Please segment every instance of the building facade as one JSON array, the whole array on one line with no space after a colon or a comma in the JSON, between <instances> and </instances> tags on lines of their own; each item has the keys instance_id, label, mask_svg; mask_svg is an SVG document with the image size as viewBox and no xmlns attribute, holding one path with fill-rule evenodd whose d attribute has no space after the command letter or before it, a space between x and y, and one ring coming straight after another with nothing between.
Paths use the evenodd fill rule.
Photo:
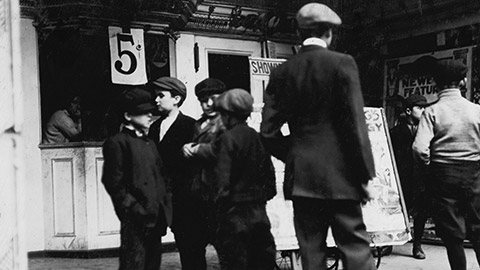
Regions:
<instances>
[{"instance_id":1,"label":"building facade","mask_svg":"<svg viewBox=\"0 0 480 270\"><path fill-rule=\"evenodd\" d=\"M261 1L231 0L217 1L183 0L155 1L151 0L93 1L21 0L21 26L22 74L25 114L23 134L27 168L25 175L27 188L25 195L28 251L84 251L119 247L119 225L108 197L100 181L102 165L101 146L104 139L118 128L118 122L112 117L119 94L128 86L112 83L112 62L109 41L109 27L117 27L127 34L133 29L141 29L143 33L146 78L151 80L161 76L174 76L187 85L187 99L181 108L184 113L193 117L200 117L201 109L194 94L194 85L209 76L224 80L228 88L239 87L249 90L258 104L262 103L263 87L250 80L249 57L286 58L295 53L298 43L295 33L295 11L308 1L269 0ZM444 0L334 1L321 1L336 10L345 22L338 30L332 49L353 54L359 66L365 99L368 106L387 106L387 63L403 58L468 47L469 51L466 57L471 65L471 87L469 99L475 99L479 87L477 46L480 41L479 1ZM52 113L61 108L71 95L80 95L83 101L82 121L84 136L81 142L50 145L42 144L42 130ZM164 241L174 241L170 233Z\"/></svg>"}]
</instances>

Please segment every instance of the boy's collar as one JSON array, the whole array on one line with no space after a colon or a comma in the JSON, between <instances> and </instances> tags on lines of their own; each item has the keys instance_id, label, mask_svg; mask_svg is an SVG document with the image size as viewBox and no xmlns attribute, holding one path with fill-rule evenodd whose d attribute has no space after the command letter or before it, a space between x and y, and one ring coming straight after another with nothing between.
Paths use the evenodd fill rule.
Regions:
<instances>
[{"instance_id":1,"label":"boy's collar","mask_svg":"<svg viewBox=\"0 0 480 270\"><path fill-rule=\"evenodd\" d=\"M172 110L167 113L161 115L161 118L165 119L166 118L173 118L171 117L175 118L180 114L180 110L181 109L177 108L173 110Z\"/></svg>"},{"instance_id":2,"label":"boy's collar","mask_svg":"<svg viewBox=\"0 0 480 270\"><path fill-rule=\"evenodd\" d=\"M134 134L138 137L145 137L146 135L145 131L141 130L140 130L136 128L130 124L128 124L123 126L123 129L128 131L133 134Z\"/></svg>"}]
</instances>

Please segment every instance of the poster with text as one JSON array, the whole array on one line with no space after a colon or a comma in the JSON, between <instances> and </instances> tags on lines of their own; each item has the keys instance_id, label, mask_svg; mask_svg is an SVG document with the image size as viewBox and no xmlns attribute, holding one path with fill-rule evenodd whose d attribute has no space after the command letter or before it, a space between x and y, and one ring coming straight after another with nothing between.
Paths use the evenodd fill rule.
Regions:
<instances>
[{"instance_id":1,"label":"poster with text","mask_svg":"<svg viewBox=\"0 0 480 270\"><path fill-rule=\"evenodd\" d=\"M374 189L374 198L363 207L363 214L366 227L372 242L375 246L394 245L400 245L406 243L410 238L408 226L408 217L405 205L391 145L385 116L382 108L364 107L365 117L375 165L376 176L370 182Z\"/></svg>"},{"instance_id":2,"label":"poster with text","mask_svg":"<svg viewBox=\"0 0 480 270\"><path fill-rule=\"evenodd\" d=\"M463 97L472 100L471 82L472 70L472 55L473 47L458 48L422 54L420 54L386 60L384 70L384 106L387 119L388 127L391 128L397 124L399 116L402 112L402 103L404 99L413 94L417 94L424 95L429 103L436 101L438 90L434 82L428 66L422 66L421 57L429 56L436 60L449 59L462 61L468 67L467 78L467 85L461 89Z\"/></svg>"}]
</instances>

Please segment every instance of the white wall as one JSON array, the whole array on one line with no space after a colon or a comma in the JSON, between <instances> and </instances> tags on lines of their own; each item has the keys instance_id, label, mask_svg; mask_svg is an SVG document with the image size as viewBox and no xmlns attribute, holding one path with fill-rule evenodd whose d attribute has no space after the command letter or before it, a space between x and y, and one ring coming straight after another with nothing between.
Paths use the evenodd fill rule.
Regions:
<instances>
[{"instance_id":1,"label":"white wall","mask_svg":"<svg viewBox=\"0 0 480 270\"><path fill-rule=\"evenodd\" d=\"M194 44L195 42L194 35L185 33L181 33L180 38L176 42L175 46L176 74L171 75L182 81L187 86L187 97L180 109L183 113L192 117L198 119L202 113L202 110L194 91L195 85L206 77L199 78L199 73L195 72L194 65Z\"/></svg>"},{"instance_id":2,"label":"white wall","mask_svg":"<svg viewBox=\"0 0 480 270\"><path fill-rule=\"evenodd\" d=\"M25 181L26 185L24 195L26 229L27 233L27 251L33 251L44 250L44 218L43 195L41 161L41 153L38 146L41 138L40 92L39 87L39 77L37 35L31 19L21 19L20 31L21 35L22 68L24 117L22 131L23 143L25 151L24 170Z\"/></svg>"}]
</instances>

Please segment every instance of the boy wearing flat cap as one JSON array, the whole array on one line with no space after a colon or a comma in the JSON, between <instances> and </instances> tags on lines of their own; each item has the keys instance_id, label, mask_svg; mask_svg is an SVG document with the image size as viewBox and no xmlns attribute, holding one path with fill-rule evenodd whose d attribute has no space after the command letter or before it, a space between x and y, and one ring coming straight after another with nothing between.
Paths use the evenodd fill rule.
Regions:
<instances>
[{"instance_id":1,"label":"boy wearing flat cap","mask_svg":"<svg viewBox=\"0 0 480 270\"><path fill-rule=\"evenodd\" d=\"M102 181L113 202L115 211L121 223L120 270L158 270L160 266L162 249L161 237L166 234L166 228L171 219L171 205L161 170L162 162L153 141L148 138L144 132L151 125L152 111L155 107L152 102L151 95L148 91L138 88L124 92L122 98L123 128L120 132L106 140L103 146L104 165Z\"/></svg>"},{"instance_id":2,"label":"boy wearing flat cap","mask_svg":"<svg viewBox=\"0 0 480 270\"><path fill-rule=\"evenodd\" d=\"M190 210L190 223L196 225L191 227L188 233L187 241L189 241L190 253L185 255L187 262L183 265L183 269L192 269L205 270L207 266L205 256L207 244L215 244L214 240L216 231L216 209L213 201L215 194L215 182L214 167L216 158L214 151L213 142L225 129L219 113L213 109L213 105L214 99L227 90L226 87L222 81L212 78L208 78L195 85L195 93L201 105L203 112L202 117L196 121L194 137L193 142L183 145L183 153L185 157L189 159L194 167L194 173L190 189L192 193L191 200L192 204Z\"/></svg>"},{"instance_id":3,"label":"boy wearing flat cap","mask_svg":"<svg viewBox=\"0 0 480 270\"><path fill-rule=\"evenodd\" d=\"M285 198L293 201L294 215L294 224L302 258L303 269L326 269L326 244L327 230L330 226L338 247L344 254L343 264L346 269L365 270L375 269L374 261L369 247L370 241L362 215L361 202L371 199L368 183L375 175L374 163L363 109L364 105L357 66L352 56L328 50L333 38L332 27L341 24L341 20L335 12L325 5L318 3L310 3L303 6L297 13L298 32L303 42L299 52L274 70L271 74L264 98L265 104L262 115L261 134L268 150L279 159L285 162L285 173L284 188ZM283 135L281 129L284 124L289 124L290 135Z\"/></svg>"},{"instance_id":4,"label":"boy wearing flat cap","mask_svg":"<svg viewBox=\"0 0 480 270\"><path fill-rule=\"evenodd\" d=\"M395 158L404 196L405 201L409 214L414 217L413 257L417 259L425 259L425 255L421 247L421 241L424 231L425 223L428 218L425 207L424 181L422 171L414 162L412 150L412 146L417 130L419 121L424 109L427 105L427 99L422 95L414 94L405 99L403 106L403 110L405 114L404 118L400 120L399 124L390 130L390 134Z\"/></svg>"},{"instance_id":5,"label":"boy wearing flat cap","mask_svg":"<svg viewBox=\"0 0 480 270\"><path fill-rule=\"evenodd\" d=\"M218 225L216 241L216 247L219 258L221 269L259 269L270 270L275 268L275 255L276 251L273 237L270 231L270 223L266 213L266 202L272 198L276 193L275 174L270 156L265 150L257 132L246 124L246 120L252 111L253 98L248 92L242 89L232 89L219 96L215 101L215 107L220 113L224 124L227 130L220 136L216 143L217 159L215 170L217 181L217 191L215 199L218 209Z\"/></svg>"},{"instance_id":6,"label":"boy wearing flat cap","mask_svg":"<svg viewBox=\"0 0 480 270\"><path fill-rule=\"evenodd\" d=\"M427 191L431 194L434 205L432 215L434 219L436 231L445 244L451 268L456 270L467 269L463 243L466 237L470 240L477 256L477 262L480 258L480 106L462 98L460 88L466 83L467 66L456 60L440 60L433 66L433 78L439 90L438 95L439 99L436 103L426 108L420 120L416 137L412 146L414 155L419 161L428 166L430 176L426 185Z\"/></svg>"},{"instance_id":7,"label":"boy wearing flat cap","mask_svg":"<svg viewBox=\"0 0 480 270\"><path fill-rule=\"evenodd\" d=\"M172 77L162 77L148 84L150 89L154 94L156 104L161 117L153 123L149 131L149 137L157 144L157 148L164 163L165 173L168 179L167 187L172 194L173 212L173 218L171 227L174 234L176 243L180 253L180 257L183 269L193 269L188 267L191 250L188 233L192 225L188 217L192 203L190 199L191 193L189 188L192 177L192 172L190 162L183 156L182 149L183 145L193 140L194 126L196 120L183 114L179 109L186 97L186 86L179 80Z\"/></svg>"}]
</instances>

